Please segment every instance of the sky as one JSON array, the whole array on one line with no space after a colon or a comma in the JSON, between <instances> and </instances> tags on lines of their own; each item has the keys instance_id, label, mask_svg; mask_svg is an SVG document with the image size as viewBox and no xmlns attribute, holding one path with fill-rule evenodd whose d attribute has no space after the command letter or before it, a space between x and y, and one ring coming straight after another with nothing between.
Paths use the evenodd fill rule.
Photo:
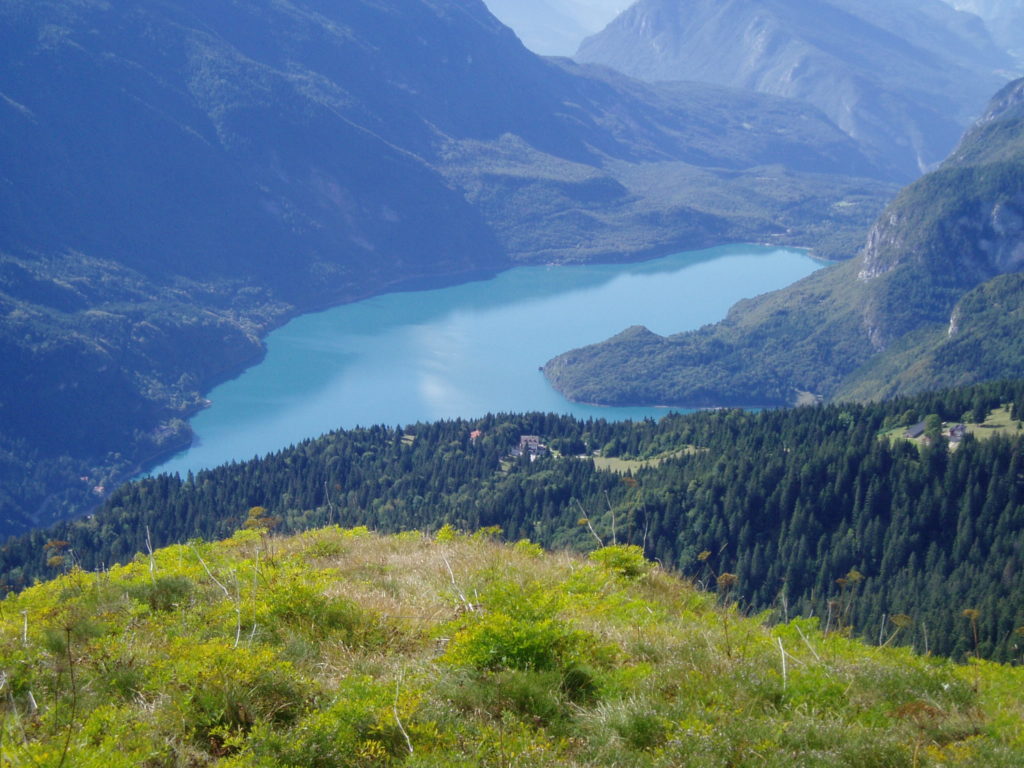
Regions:
<instances>
[{"instance_id":1,"label":"sky","mask_svg":"<svg viewBox=\"0 0 1024 768\"><path fill-rule=\"evenodd\" d=\"M490 11L505 24L513 29L525 45L535 53L547 55L573 56L583 38L599 31L619 13L631 4L632 0L485 0Z\"/></svg>"}]
</instances>

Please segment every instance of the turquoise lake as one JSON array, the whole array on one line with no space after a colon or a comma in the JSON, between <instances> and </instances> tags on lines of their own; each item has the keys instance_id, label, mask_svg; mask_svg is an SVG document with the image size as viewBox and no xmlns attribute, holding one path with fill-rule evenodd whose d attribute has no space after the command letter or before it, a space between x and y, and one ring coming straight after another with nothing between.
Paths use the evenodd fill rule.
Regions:
<instances>
[{"instance_id":1,"label":"turquoise lake","mask_svg":"<svg viewBox=\"0 0 1024 768\"><path fill-rule=\"evenodd\" d=\"M376 424L401 425L448 418L481 416L489 412L548 411L613 419L658 417L665 409L596 407L570 403L549 386L537 368L559 353L604 339L632 325L644 325L662 335L690 329L721 319L735 301L788 285L823 266L803 251L742 245L713 248L634 264L514 268L491 279L441 289L387 294L294 319L268 336L266 359L207 394L213 405L193 417L195 444L152 471L184 473L272 452L333 429Z\"/></svg>"}]
</instances>

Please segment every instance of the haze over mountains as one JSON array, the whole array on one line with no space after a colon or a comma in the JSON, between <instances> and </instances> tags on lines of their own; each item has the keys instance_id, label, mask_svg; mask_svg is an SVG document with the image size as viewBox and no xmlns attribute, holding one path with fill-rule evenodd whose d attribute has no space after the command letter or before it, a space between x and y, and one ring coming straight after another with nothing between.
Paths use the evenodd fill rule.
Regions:
<instances>
[{"instance_id":1,"label":"haze over mountains","mask_svg":"<svg viewBox=\"0 0 1024 768\"><path fill-rule=\"evenodd\" d=\"M598 32L619 13L629 6L631 0L486 0L487 8L502 22L512 28L530 50L541 55L571 56L585 37Z\"/></svg>"},{"instance_id":2,"label":"haze over mountains","mask_svg":"<svg viewBox=\"0 0 1024 768\"><path fill-rule=\"evenodd\" d=\"M798 98L817 105L837 124L909 180L944 158L966 127L1015 66L1014 60L994 43L978 16L958 12L940 0L762 0L639 0L596 35L582 42L576 60L607 65L627 74L650 81L689 80L716 83Z\"/></svg>"},{"instance_id":3,"label":"haze over mountains","mask_svg":"<svg viewBox=\"0 0 1024 768\"><path fill-rule=\"evenodd\" d=\"M626 259L723 242L760 241L819 246L824 253L849 254L893 190L891 173L814 108L791 100L698 84L648 85L602 69L536 57L477 0L439 0L212 4L191 0L114 4L93 0L11 0L0 6L0 83L0 378L0 522L5 531L25 528L81 508L139 462L188 442L187 416L201 404L201 391L261 355L260 336L295 312L423 282L461 280L519 263Z\"/></svg>"},{"instance_id":4,"label":"haze over mountains","mask_svg":"<svg viewBox=\"0 0 1024 768\"><path fill-rule=\"evenodd\" d=\"M662 338L641 327L632 328L603 343L564 354L547 363L545 372L558 389L574 399L587 402L709 405L792 404L802 392L825 398L871 398L1024 374L1024 79L1006 86L991 102L987 111L940 168L907 187L877 220L860 255L852 261L818 272L786 289L736 304L724 322L695 331Z\"/></svg>"},{"instance_id":5,"label":"haze over mountains","mask_svg":"<svg viewBox=\"0 0 1024 768\"><path fill-rule=\"evenodd\" d=\"M1019 0L945 0L951 5L960 10L976 14L984 20L994 40L1006 48L1020 60L1024 60L1024 4Z\"/></svg>"}]
</instances>

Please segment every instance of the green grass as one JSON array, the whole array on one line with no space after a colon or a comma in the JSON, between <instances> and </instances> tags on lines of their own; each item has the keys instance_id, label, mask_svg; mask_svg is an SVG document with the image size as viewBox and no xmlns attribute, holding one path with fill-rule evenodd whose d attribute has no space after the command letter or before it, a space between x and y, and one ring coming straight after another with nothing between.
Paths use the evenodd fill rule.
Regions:
<instances>
[{"instance_id":1,"label":"green grass","mask_svg":"<svg viewBox=\"0 0 1024 768\"><path fill-rule=\"evenodd\" d=\"M883 432L879 434L879 439L883 439L891 441L898 439L907 439L904 435L909 425L904 425Z\"/></svg>"},{"instance_id":2,"label":"green grass","mask_svg":"<svg viewBox=\"0 0 1024 768\"><path fill-rule=\"evenodd\" d=\"M1018 436L1024 427L1024 423L1011 418L1009 408L1001 407L990 412L982 424L967 424L967 431L977 439L984 440L1000 435Z\"/></svg>"},{"instance_id":3,"label":"green grass","mask_svg":"<svg viewBox=\"0 0 1024 768\"><path fill-rule=\"evenodd\" d=\"M1024 427L1024 422L1017 421L1011 417L1009 408L998 408L990 411L982 424L966 424L968 433L980 440L988 440L997 435L1005 435L1013 437L1019 436ZM894 440L903 440L910 439L903 436L910 424L905 424L879 433L879 439ZM908 441L919 443L923 440L921 436ZM944 431L952 425L948 421L942 425Z\"/></svg>"},{"instance_id":4,"label":"green grass","mask_svg":"<svg viewBox=\"0 0 1024 768\"><path fill-rule=\"evenodd\" d=\"M644 468L656 467L666 460L683 456L695 454L704 449L693 446L686 446L681 449L647 459L626 459L614 457L607 457L595 456L593 460L596 468L621 474L633 473Z\"/></svg>"},{"instance_id":5,"label":"green grass","mask_svg":"<svg viewBox=\"0 0 1024 768\"><path fill-rule=\"evenodd\" d=\"M968 433L978 440L988 440L998 435L1011 436L1019 436L1024 428L1024 422L1012 419L1009 408L1001 407L991 411L982 424L966 423L965 425ZM921 445L923 438L909 439L903 436L910 425L903 425L880 433L878 438L891 441L896 440L907 440ZM952 424L947 421L942 425L945 432ZM957 444L951 444L950 449L954 450Z\"/></svg>"},{"instance_id":6,"label":"green grass","mask_svg":"<svg viewBox=\"0 0 1024 768\"><path fill-rule=\"evenodd\" d=\"M1024 761L1024 669L983 662L965 666L891 647L868 647L839 633L823 634L812 618L767 627L762 617L744 617L727 597L704 593L643 558L638 547L606 547L586 557L544 553L529 542L510 546L447 528L434 539L415 532L389 537L333 527L284 538L249 529L218 545L195 542L162 550L101 574L77 571L6 598L0 612L0 733L4 765L97 768L140 766L262 768L273 766L761 766L937 767L942 766L1018 766Z\"/></svg>"}]
</instances>

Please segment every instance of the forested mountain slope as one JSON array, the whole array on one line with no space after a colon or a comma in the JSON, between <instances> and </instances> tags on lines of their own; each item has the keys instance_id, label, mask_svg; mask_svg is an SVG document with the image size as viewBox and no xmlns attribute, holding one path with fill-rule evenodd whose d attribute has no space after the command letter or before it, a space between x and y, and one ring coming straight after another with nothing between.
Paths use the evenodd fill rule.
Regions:
<instances>
[{"instance_id":1,"label":"forested mountain slope","mask_svg":"<svg viewBox=\"0 0 1024 768\"><path fill-rule=\"evenodd\" d=\"M819 107L837 124L902 172L906 182L943 159L984 104L984 99L1002 85L1015 65L1010 56L994 43L977 16L960 13L938 0L640 0L580 46L576 60L607 65L633 76L653 81L690 80L735 86L802 99Z\"/></svg>"},{"instance_id":2,"label":"forested mountain slope","mask_svg":"<svg viewBox=\"0 0 1024 768\"><path fill-rule=\"evenodd\" d=\"M887 616L906 615L901 640L917 648L961 657L969 651L1005 661L1019 657L1017 628L1024 625L1024 567L1018 537L1024 521L1024 471L1020 420L1024 412L1024 381L898 399L875 405L822 406L761 412L707 411L629 425L532 414L336 432L260 460L230 465L186 477L162 476L125 485L94 516L8 541L0 553L0 572L9 587L23 586L75 562L90 570L129 560L150 546L227 536L244 522L249 507L263 507L289 531L329 523L368 525L380 531L435 530L446 522L466 531L498 525L512 541L525 536L547 547L590 550L597 541L636 544L648 556L709 586L724 572L737 576L732 595L751 611L773 608L787 615L814 615L833 628L840 625L874 640L895 630ZM931 416L930 422L977 421L954 452L935 429L929 446L901 438L907 427ZM537 435L552 450L536 458L512 456L523 435ZM979 611L974 623L963 620L964 610Z\"/></svg>"},{"instance_id":3,"label":"forested mountain slope","mask_svg":"<svg viewBox=\"0 0 1024 768\"><path fill-rule=\"evenodd\" d=\"M771 626L738 613L726 579L716 598L644 561L636 548L610 545L585 558L546 554L526 540L509 547L442 528L434 540L417 533L388 538L331 527L292 537L268 536L266 515L253 509L246 529L217 544L195 542L153 552L130 565L95 574L76 570L6 601L0 620L0 662L6 674L0 729L6 759L16 765L131 766L408 766L648 766L656 768L794 765L1007 768L1021 764L1022 669L980 661L966 666L896 648L872 648L799 620Z\"/></svg>"},{"instance_id":4,"label":"forested mountain slope","mask_svg":"<svg viewBox=\"0 0 1024 768\"><path fill-rule=\"evenodd\" d=\"M632 258L680 247L771 238L844 247L871 219L891 187L853 177L887 175L821 114L799 104L704 87L662 89L534 56L476 0L212 3L187 0L111 3L94 0L8 0L0 9L0 360L0 533L25 529L87 507L137 464L188 442L186 418L201 405L201 391L260 357L262 334L296 312L412 285L467 279L521 262Z\"/></svg>"},{"instance_id":5,"label":"forested mountain slope","mask_svg":"<svg viewBox=\"0 0 1024 768\"><path fill-rule=\"evenodd\" d=\"M635 327L605 342L564 354L546 363L545 374L560 391L583 402L715 405L782 404L792 402L803 392L830 399L883 397L899 393L1023 374L1020 273L1024 265L1024 80L1015 81L996 95L987 111L940 168L907 187L877 220L860 255L852 261L820 271L788 288L737 304L722 323L665 338Z\"/></svg>"}]
</instances>

